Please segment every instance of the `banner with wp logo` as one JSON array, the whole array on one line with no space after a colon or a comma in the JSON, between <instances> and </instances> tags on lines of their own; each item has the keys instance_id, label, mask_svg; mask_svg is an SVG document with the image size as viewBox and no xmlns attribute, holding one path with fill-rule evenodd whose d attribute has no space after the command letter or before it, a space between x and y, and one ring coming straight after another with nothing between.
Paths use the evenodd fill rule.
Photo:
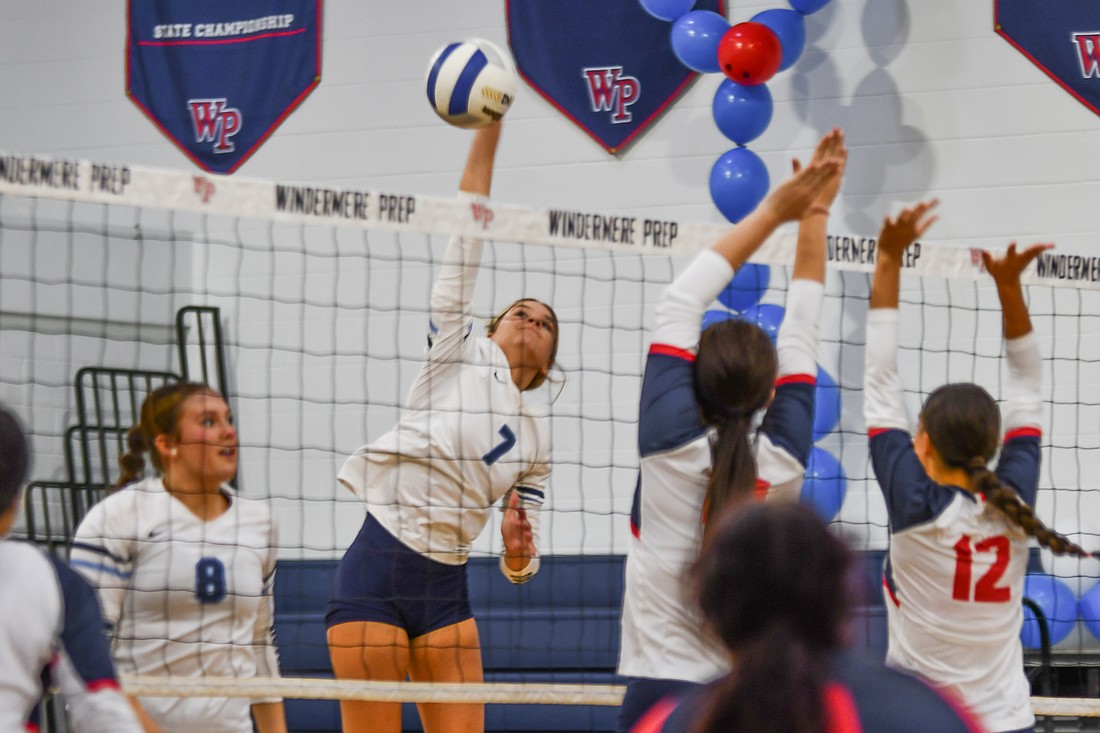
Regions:
<instances>
[{"instance_id":1,"label":"banner with wp logo","mask_svg":"<svg viewBox=\"0 0 1100 733\"><path fill-rule=\"evenodd\" d=\"M619 152L646 129L683 92L696 75L674 56L670 39L671 23L651 17L637 0L506 0L509 42L520 75L536 91L613 154ZM725 16L724 0L698 0L691 9L715 11Z\"/></svg>"},{"instance_id":2,"label":"banner with wp logo","mask_svg":"<svg viewBox=\"0 0 1100 733\"><path fill-rule=\"evenodd\" d=\"M995 30L1063 88L1093 112L1100 114L1100 2L1092 0L995 0Z\"/></svg>"},{"instance_id":3,"label":"banner with wp logo","mask_svg":"<svg viewBox=\"0 0 1100 733\"><path fill-rule=\"evenodd\" d=\"M128 0L126 94L163 133L200 168L209 172L229 174L237 170L319 83L321 67L321 34L322 0L169 0Z\"/></svg>"}]
</instances>

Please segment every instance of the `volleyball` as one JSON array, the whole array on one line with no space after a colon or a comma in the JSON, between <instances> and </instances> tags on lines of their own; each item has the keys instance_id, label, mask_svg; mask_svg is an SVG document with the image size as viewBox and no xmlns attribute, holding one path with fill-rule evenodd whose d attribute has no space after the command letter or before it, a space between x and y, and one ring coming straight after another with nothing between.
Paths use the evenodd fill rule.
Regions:
<instances>
[{"instance_id":1,"label":"volleyball","mask_svg":"<svg viewBox=\"0 0 1100 733\"><path fill-rule=\"evenodd\" d=\"M429 103L440 118L454 126L471 129L484 127L502 118L511 106L516 90L516 74L510 56L491 43L480 38L446 44L431 57L426 74L426 90Z\"/></svg>"}]
</instances>

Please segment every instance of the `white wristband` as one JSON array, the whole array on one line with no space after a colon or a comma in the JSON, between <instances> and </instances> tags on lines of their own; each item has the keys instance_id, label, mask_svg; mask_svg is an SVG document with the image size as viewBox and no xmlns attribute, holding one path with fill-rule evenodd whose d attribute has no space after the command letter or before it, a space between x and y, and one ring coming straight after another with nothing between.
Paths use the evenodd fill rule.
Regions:
<instances>
[{"instance_id":1,"label":"white wristband","mask_svg":"<svg viewBox=\"0 0 1100 733\"><path fill-rule=\"evenodd\" d=\"M499 566L502 573L514 584L523 584L530 580L538 571L540 564L540 560L538 556L532 557L527 564L522 570L516 571L512 570L508 565L504 555L502 554L499 561Z\"/></svg>"}]
</instances>

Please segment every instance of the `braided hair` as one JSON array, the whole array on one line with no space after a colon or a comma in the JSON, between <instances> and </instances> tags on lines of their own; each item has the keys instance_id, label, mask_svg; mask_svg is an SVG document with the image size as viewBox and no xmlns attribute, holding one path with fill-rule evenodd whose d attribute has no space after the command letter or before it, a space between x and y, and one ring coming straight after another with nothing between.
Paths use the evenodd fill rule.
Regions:
<instances>
[{"instance_id":1,"label":"braided hair","mask_svg":"<svg viewBox=\"0 0 1100 733\"><path fill-rule=\"evenodd\" d=\"M750 435L751 422L755 413L766 406L771 398L778 370L778 360L775 348L766 333L753 323L738 319L730 319L710 325L701 335L693 375L695 396L705 424L715 427L717 434L711 445L712 469L706 490L703 519L719 516L726 508L751 496L756 484L757 467Z\"/></svg>"},{"instance_id":2,"label":"braided hair","mask_svg":"<svg viewBox=\"0 0 1100 733\"><path fill-rule=\"evenodd\" d=\"M154 448L155 439L160 435L177 436L180 406L187 398L197 394L215 394L207 384L185 381L164 385L151 392L142 403L139 422L128 431L126 437L127 450L119 458L121 473L113 488L117 490L143 478L146 466L144 454L148 453L151 462L158 473L163 471L160 455Z\"/></svg>"},{"instance_id":3,"label":"braided hair","mask_svg":"<svg viewBox=\"0 0 1100 733\"><path fill-rule=\"evenodd\" d=\"M921 410L920 423L944 464L952 468L962 469L968 474L977 493L1038 542L1056 554L1090 558L1094 555L1048 527L1036 516L1032 507L1022 501L1013 489L1002 484L997 476L987 465L997 451L1000 434L1000 412L992 396L980 386L970 383L956 383L941 386L930 395Z\"/></svg>"}]
</instances>

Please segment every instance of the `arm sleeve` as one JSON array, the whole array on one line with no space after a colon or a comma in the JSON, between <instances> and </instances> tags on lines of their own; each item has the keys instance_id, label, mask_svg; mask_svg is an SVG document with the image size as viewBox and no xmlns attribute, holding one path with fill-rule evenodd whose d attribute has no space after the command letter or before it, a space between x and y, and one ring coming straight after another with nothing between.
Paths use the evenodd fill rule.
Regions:
<instances>
[{"instance_id":1,"label":"arm sleeve","mask_svg":"<svg viewBox=\"0 0 1100 733\"><path fill-rule=\"evenodd\" d=\"M761 424L756 445L756 455L760 484L769 488L769 498L797 498L813 442L814 397L817 369L817 355L820 338L820 315L824 297L824 286L816 281L800 279L792 282L788 291L787 308L777 339L779 370L775 394Z\"/></svg>"},{"instance_id":2,"label":"arm sleeve","mask_svg":"<svg viewBox=\"0 0 1100 733\"><path fill-rule=\"evenodd\" d=\"M58 652L52 666L53 676L59 686L72 713L70 717L74 733L140 733L141 729L133 710L118 683L94 590L74 570L52 559L62 593L64 609Z\"/></svg>"},{"instance_id":3,"label":"arm sleeve","mask_svg":"<svg viewBox=\"0 0 1100 733\"><path fill-rule=\"evenodd\" d=\"M131 529L127 532L119 531L126 520L119 520L118 515L127 513L120 502L112 502L109 498L92 506L75 533L69 564L97 589L104 622L111 633L120 620L125 597L130 587L134 557L134 543Z\"/></svg>"},{"instance_id":4,"label":"arm sleeve","mask_svg":"<svg viewBox=\"0 0 1100 733\"><path fill-rule=\"evenodd\" d=\"M709 249L700 253L668 287L656 310L652 343L660 344L694 352L698 344L703 315L707 307L730 281L735 272L725 258Z\"/></svg>"},{"instance_id":5,"label":"arm sleeve","mask_svg":"<svg viewBox=\"0 0 1100 733\"><path fill-rule=\"evenodd\" d=\"M908 419L905 411L902 388L897 366L897 350L899 315L897 309L877 308L869 311L867 319L867 341L865 363L864 394L864 416L869 434L873 436L876 431L888 429L908 430Z\"/></svg>"},{"instance_id":6,"label":"arm sleeve","mask_svg":"<svg viewBox=\"0 0 1100 733\"><path fill-rule=\"evenodd\" d=\"M1041 363L1038 345L1034 332L1030 332L1024 336L1006 341L1007 378L1005 383L1004 428L1006 435L1022 429L1032 429L1036 431L1040 429L1042 413L1041 398Z\"/></svg>"},{"instance_id":7,"label":"arm sleeve","mask_svg":"<svg viewBox=\"0 0 1100 733\"><path fill-rule=\"evenodd\" d=\"M815 281L800 279L791 282L788 293L786 311L777 339L777 348L780 379L796 375L806 375L816 379L818 349L820 340L820 321L824 298L824 284Z\"/></svg>"},{"instance_id":8,"label":"arm sleeve","mask_svg":"<svg viewBox=\"0 0 1100 733\"><path fill-rule=\"evenodd\" d=\"M443 358L461 348L472 328L472 310L471 303L479 269L483 240L460 237L453 237L448 244L440 269L433 286L430 302L431 316L429 338L429 359ZM487 199L483 196L459 191L458 200L481 203Z\"/></svg>"},{"instance_id":9,"label":"arm sleeve","mask_svg":"<svg viewBox=\"0 0 1100 733\"><path fill-rule=\"evenodd\" d=\"M278 546L278 535L274 520L271 520L270 538L268 548L268 553L263 570L263 594L258 607L253 629L253 649L256 662L256 677L280 677L279 663L274 626L274 587ZM252 704L281 702L282 698L265 698L252 698Z\"/></svg>"}]
</instances>

